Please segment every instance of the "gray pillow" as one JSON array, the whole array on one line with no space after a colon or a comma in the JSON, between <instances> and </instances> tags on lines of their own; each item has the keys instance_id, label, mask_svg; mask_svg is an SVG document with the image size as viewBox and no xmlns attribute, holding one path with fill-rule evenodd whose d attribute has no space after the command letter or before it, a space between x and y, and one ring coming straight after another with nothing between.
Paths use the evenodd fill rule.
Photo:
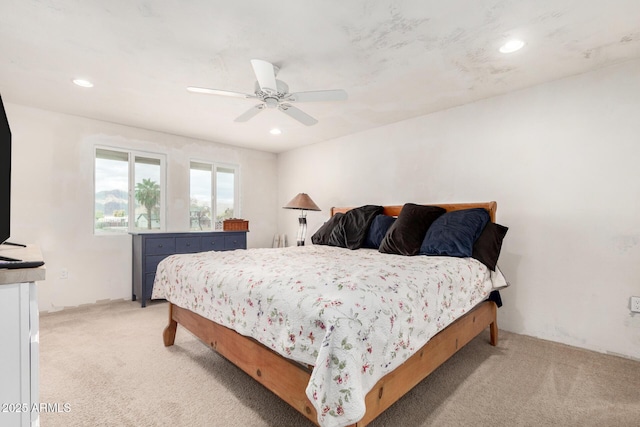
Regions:
<instances>
[{"instance_id":1,"label":"gray pillow","mask_svg":"<svg viewBox=\"0 0 640 427\"><path fill-rule=\"evenodd\" d=\"M338 223L340 219L345 213L337 213L330 218L312 235L311 240L313 244L320 245L328 245L330 235L333 230Z\"/></svg>"},{"instance_id":2,"label":"gray pillow","mask_svg":"<svg viewBox=\"0 0 640 427\"><path fill-rule=\"evenodd\" d=\"M403 207L397 219L389 229L382 242L379 248L380 252L384 253L406 255L410 256L418 254L426 233L431 224L440 216L446 212L444 208L433 206L426 206L407 203Z\"/></svg>"},{"instance_id":3,"label":"gray pillow","mask_svg":"<svg viewBox=\"0 0 640 427\"><path fill-rule=\"evenodd\" d=\"M345 213L334 228L331 233L328 244L331 246L336 246L351 249L359 249L362 245L367 235L368 230L374 218L383 211L383 207L375 205L367 205L352 209Z\"/></svg>"}]
</instances>

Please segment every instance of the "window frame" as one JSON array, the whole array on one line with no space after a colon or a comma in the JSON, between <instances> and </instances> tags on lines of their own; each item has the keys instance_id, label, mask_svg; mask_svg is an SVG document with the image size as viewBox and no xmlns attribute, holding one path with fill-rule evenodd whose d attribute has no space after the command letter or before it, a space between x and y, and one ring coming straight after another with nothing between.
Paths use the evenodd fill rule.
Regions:
<instances>
[{"instance_id":1,"label":"window frame","mask_svg":"<svg viewBox=\"0 0 640 427\"><path fill-rule=\"evenodd\" d=\"M113 146L95 144L93 151L93 224L93 235L101 237L106 236L119 236L132 233L143 232L154 233L166 232L167 227L167 182L166 178L167 174L167 155L163 153L152 152ZM128 161L127 171L128 175L127 179L128 185L127 195L128 207L127 211L128 221L127 230L122 232L104 233L96 233L96 162L98 150L110 151L127 155ZM136 206L135 193L136 175L135 177L136 158L146 158L160 161L160 189L159 228L149 230L135 227L135 212Z\"/></svg>"},{"instance_id":2,"label":"window frame","mask_svg":"<svg viewBox=\"0 0 640 427\"><path fill-rule=\"evenodd\" d=\"M191 213L190 209L191 203L191 191L192 187L191 172L193 163L204 164L211 166L211 192L210 196L212 223L211 228L205 231L222 231L222 229L217 230L215 225L216 223L218 203L217 190L217 173L218 169L229 169L234 171L233 190L233 198L234 196L233 207L234 217L241 218L240 192L239 185L240 165L236 164L206 160L199 158L189 158L189 205L188 226L190 231L199 231L191 229Z\"/></svg>"}]
</instances>

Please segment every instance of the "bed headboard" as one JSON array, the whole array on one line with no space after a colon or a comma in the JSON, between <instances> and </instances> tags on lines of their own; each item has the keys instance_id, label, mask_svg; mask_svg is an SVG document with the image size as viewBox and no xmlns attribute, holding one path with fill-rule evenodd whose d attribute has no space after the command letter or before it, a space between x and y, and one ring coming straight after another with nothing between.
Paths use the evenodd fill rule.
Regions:
<instances>
[{"instance_id":1,"label":"bed headboard","mask_svg":"<svg viewBox=\"0 0 640 427\"><path fill-rule=\"evenodd\" d=\"M424 205L443 207L446 211L451 211L475 208L483 208L487 210L490 216L491 221L495 222L496 218L497 202L493 201L489 202L467 203L429 204ZM393 205L391 206L384 206L383 214L390 216L398 216L403 206L404 205ZM331 216L332 216L339 212L344 213L354 208L355 207L331 207Z\"/></svg>"}]
</instances>

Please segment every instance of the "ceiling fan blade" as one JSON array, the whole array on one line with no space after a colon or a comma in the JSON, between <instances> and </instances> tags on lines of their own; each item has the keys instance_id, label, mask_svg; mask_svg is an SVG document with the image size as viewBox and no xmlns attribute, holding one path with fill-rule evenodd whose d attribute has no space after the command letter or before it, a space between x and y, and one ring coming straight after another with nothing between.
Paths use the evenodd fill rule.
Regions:
<instances>
[{"instance_id":1,"label":"ceiling fan blade","mask_svg":"<svg viewBox=\"0 0 640 427\"><path fill-rule=\"evenodd\" d=\"M286 104L282 104L278 106L279 110L288 115L294 119L307 126L311 126L319 122L314 118L296 107Z\"/></svg>"},{"instance_id":2,"label":"ceiling fan blade","mask_svg":"<svg viewBox=\"0 0 640 427\"><path fill-rule=\"evenodd\" d=\"M194 93L208 94L225 96L241 98L249 99L252 98L258 98L254 95L251 95L237 92L222 90L213 89L188 86L187 90Z\"/></svg>"},{"instance_id":3,"label":"ceiling fan blade","mask_svg":"<svg viewBox=\"0 0 640 427\"><path fill-rule=\"evenodd\" d=\"M264 104L258 104L253 107L238 117L233 121L238 122L246 122L255 116L264 109L265 109Z\"/></svg>"},{"instance_id":4,"label":"ceiling fan blade","mask_svg":"<svg viewBox=\"0 0 640 427\"><path fill-rule=\"evenodd\" d=\"M347 92L343 90L323 90L319 91L313 91L292 93L287 97L287 101L296 102L313 102L336 101L342 101L348 98Z\"/></svg>"},{"instance_id":5,"label":"ceiling fan blade","mask_svg":"<svg viewBox=\"0 0 640 427\"><path fill-rule=\"evenodd\" d=\"M273 64L266 61L257 59L253 59L251 62L253 69L261 89L264 92L273 93L277 93L277 85L275 77L275 70Z\"/></svg>"}]
</instances>

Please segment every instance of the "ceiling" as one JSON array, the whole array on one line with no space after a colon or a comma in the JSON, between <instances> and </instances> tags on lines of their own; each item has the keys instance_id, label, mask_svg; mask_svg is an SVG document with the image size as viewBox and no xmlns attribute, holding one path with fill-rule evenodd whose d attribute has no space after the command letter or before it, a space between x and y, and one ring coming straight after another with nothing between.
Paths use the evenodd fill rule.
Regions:
<instances>
[{"instance_id":1,"label":"ceiling","mask_svg":"<svg viewBox=\"0 0 640 427\"><path fill-rule=\"evenodd\" d=\"M427 0L385 1L368 0L278 1L248 0L243 1L193 0L174 1L98 0L1 0L0 5L0 92L5 101L121 124L276 153L437 111L612 64L640 57L640 0ZM250 59L263 59L280 67L278 79L285 81L293 92L345 88L349 96L347 101L295 104L320 122L313 126L305 126L276 110L266 110L244 124L233 120L257 103L253 100L189 93L186 86L198 86L253 94L255 78ZM507 56L497 50L510 37L519 37L527 43L523 49ZM94 82L92 89L76 87L71 80L79 77ZM283 134L274 137L268 131L277 126Z\"/></svg>"}]
</instances>

